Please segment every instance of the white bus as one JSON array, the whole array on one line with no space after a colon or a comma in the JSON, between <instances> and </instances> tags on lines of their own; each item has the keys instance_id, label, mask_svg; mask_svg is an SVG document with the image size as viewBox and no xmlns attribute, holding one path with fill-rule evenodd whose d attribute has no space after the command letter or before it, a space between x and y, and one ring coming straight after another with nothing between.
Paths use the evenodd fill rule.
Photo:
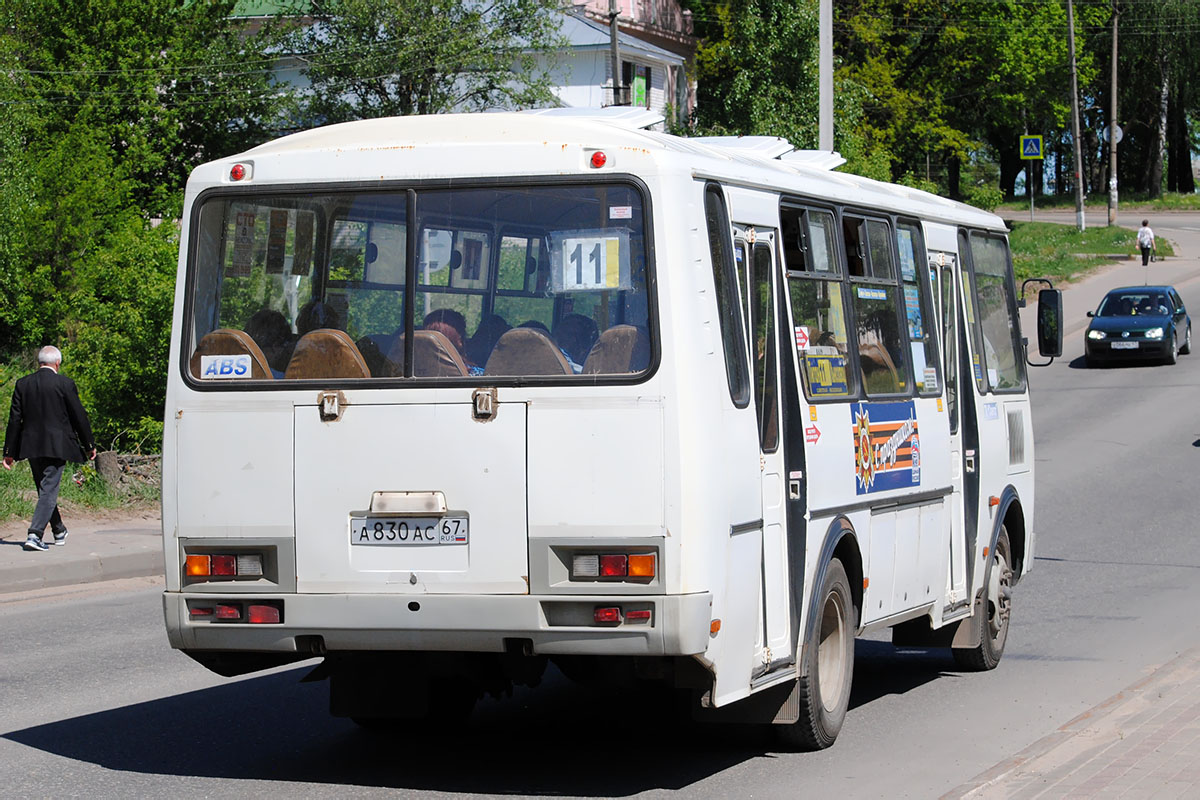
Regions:
<instances>
[{"instance_id":1,"label":"white bus","mask_svg":"<svg viewBox=\"0 0 1200 800\"><path fill-rule=\"evenodd\" d=\"M700 718L775 723L787 744L814 749L834 742L849 704L855 635L890 627L897 643L950 647L964 669L992 669L1004 650L1014 584L1033 565L1034 452L1024 352L1005 226L997 216L921 192L830 171L834 156L799 152L780 138L686 139L644 129L661 117L615 109L373 119L298 133L196 169L188 182L171 346L163 467L166 628L172 645L223 676L319 657L334 712L371 727L414 716L445 720L469 712L478 697L537 682L549 662L568 675L645 677L691 692ZM1061 298L1051 289L1038 309L1042 355L1059 355Z\"/></svg>"}]
</instances>

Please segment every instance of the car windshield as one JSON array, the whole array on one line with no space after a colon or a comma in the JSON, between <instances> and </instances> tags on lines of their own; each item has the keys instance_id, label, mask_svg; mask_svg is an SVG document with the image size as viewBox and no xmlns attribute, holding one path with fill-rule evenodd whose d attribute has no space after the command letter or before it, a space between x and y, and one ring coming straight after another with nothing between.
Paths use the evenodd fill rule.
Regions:
<instances>
[{"instance_id":1,"label":"car windshield","mask_svg":"<svg viewBox=\"0 0 1200 800\"><path fill-rule=\"evenodd\" d=\"M610 183L601 185L560 185L439 189L359 191L248 193L210 197L200 208L190 294L189 370L193 379L203 381L330 379L544 379L636 374L648 369L651 345L648 263L641 194L634 186Z\"/></svg>"},{"instance_id":2,"label":"car windshield","mask_svg":"<svg viewBox=\"0 0 1200 800\"><path fill-rule=\"evenodd\" d=\"M1147 315L1164 315L1170 313L1170 304L1165 293L1152 291L1114 293L1107 295L1101 304L1097 316L1104 317L1117 317Z\"/></svg>"}]
</instances>

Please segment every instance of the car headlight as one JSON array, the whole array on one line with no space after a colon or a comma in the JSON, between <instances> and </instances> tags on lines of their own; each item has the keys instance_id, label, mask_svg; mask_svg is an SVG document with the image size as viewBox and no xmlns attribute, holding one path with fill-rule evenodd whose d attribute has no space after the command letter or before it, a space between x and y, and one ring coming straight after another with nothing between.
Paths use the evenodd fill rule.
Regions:
<instances>
[{"instance_id":1,"label":"car headlight","mask_svg":"<svg viewBox=\"0 0 1200 800\"><path fill-rule=\"evenodd\" d=\"M1164 332L1162 327L1157 327L1146 330L1144 336L1148 339L1159 339L1163 338Z\"/></svg>"},{"instance_id":2,"label":"car headlight","mask_svg":"<svg viewBox=\"0 0 1200 800\"><path fill-rule=\"evenodd\" d=\"M1099 330L1089 330L1086 336L1090 339L1097 340L1102 340L1107 338L1106 332Z\"/></svg>"}]
</instances>

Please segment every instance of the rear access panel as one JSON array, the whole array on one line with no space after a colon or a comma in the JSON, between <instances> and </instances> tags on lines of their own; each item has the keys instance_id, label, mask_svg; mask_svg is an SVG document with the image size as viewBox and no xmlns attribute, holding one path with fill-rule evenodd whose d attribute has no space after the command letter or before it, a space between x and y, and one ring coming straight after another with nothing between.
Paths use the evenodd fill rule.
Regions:
<instances>
[{"instance_id":1,"label":"rear access panel","mask_svg":"<svg viewBox=\"0 0 1200 800\"><path fill-rule=\"evenodd\" d=\"M337 420L324 422L315 405L294 409L297 592L305 593L527 593L526 406L510 403L486 425L473 420L470 403L427 405L347 405Z\"/></svg>"}]
</instances>

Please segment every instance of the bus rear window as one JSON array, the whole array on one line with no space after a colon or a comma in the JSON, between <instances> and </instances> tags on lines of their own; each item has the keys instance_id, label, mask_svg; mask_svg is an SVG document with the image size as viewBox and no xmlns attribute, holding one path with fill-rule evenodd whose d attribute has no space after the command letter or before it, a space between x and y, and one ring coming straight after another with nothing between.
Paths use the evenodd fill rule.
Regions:
<instances>
[{"instance_id":1,"label":"bus rear window","mask_svg":"<svg viewBox=\"0 0 1200 800\"><path fill-rule=\"evenodd\" d=\"M194 220L186 372L200 384L251 381L419 379L572 379L635 375L648 369L651 358L649 279L641 195L632 185L606 184L363 192L289 193L208 197Z\"/></svg>"}]
</instances>

